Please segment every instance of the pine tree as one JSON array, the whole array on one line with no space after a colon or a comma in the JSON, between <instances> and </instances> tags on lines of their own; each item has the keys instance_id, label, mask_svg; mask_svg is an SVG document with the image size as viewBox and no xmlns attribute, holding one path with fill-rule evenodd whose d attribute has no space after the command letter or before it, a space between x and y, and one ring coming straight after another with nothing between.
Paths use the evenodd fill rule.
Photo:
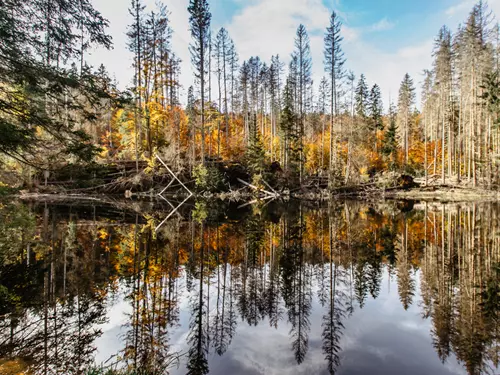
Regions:
<instances>
[{"instance_id":1,"label":"pine tree","mask_svg":"<svg viewBox=\"0 0 500 375\"><path fill-rule=\"evenodd\" d=\"M195 76L199 83L200 88L201 106L201 159L203 165L205 162L205 86L207 75L210 75L209 68L207 70L207 63L209 58L210 30L211 14L209 10L208 0L190 0L188 11L190 14L190 29L193 40L190 46L191 60L195 70Z\"/></svg>"}]
</instances>

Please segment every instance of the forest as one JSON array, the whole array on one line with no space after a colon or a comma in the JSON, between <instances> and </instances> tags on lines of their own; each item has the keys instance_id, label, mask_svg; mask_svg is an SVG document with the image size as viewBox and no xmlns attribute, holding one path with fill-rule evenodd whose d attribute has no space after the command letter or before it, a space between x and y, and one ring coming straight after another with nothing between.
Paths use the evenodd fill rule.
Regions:
<instances>
[{"instance_id":1,"label":"forest","mask_svg":"<svg viewBox=\"0 0 500 375\"><path fill-rule=\"evenodd\" d=\"M196 191L222 192L241 187L242 180L255 188L276 191L318 189L331 193L342 187L375 184L385 187L401 183L401 176L409 176L425 185L452 185L494 190L499 187L500 107L500 28L486 1L478 0L460 27L453 31L445 26L438 30L433 49L433 64L425 72L421 84L407 74L402 78L396 102L383 103L380 85L369 87L364 73L349 71L349 61L343 50L342 18L333 10L329 25L324 32L324 59L313 64L324 64L324 78L313 83L310 43L306 26L298 25L291 58L276 55L266 62L257 55L241 62L237 47L226 29L212 30L209 1L189 0L191 61L180 61L171 45L173 32L168 5L161 3L150 13L141 0L132 0L129 5L128 46L133 63L132 88L120 91L104 66L89 66L86 58L93 47L113 48L107 31L109 24L89 0L3 0L0 9L0 182L3 190L14 187L45 192L102 192L145 191L164 181L165 172L158 156L186 183L194 184ZM195 72L195 84L187 88L181 87L179 80L180 69L190 62ZM187 103L181 103L181 91L187 92ZM416 97L416 85L421 85L421 98Z\"/></svg>"}]
</instances>

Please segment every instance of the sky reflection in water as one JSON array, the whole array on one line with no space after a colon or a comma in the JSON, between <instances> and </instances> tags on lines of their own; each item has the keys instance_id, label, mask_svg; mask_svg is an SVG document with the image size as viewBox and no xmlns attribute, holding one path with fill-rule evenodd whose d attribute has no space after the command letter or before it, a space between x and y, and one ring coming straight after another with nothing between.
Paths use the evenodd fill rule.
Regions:
<instances>
[{"instance_id":1,"label":"sky reflection in water","mask_svg":"<svg viewBox=\"0 0 500 375\"><path fill-rule=\"evenodd\" d=\"M498 205L419 205L413 209L395 204L366 205L354 201L322 209L292 207L260 211L252 208L236 220L226 220L229 208L223 214L203 204L166 223L157 234L153 229L161 217L129 215L119 217L102 208L89 211L73 209L71 214L60 207L13 204L3 209L0 280L2 309L0 345L1 364L10 361L20 362L35 374L61 372L78 374L96 363L119 361L117 367L148 368L152 373L191 374L331 374L472 374L498 371L498 267L500 243L498 239Z\"/></svg>"}]
</instances>

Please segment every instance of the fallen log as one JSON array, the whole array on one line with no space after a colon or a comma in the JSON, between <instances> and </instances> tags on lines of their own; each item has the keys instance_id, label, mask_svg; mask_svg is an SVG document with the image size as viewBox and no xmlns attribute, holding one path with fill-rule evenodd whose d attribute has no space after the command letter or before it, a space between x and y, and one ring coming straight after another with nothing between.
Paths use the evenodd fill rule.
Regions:
<instances>
[{"instance_id":1,"label":"fallen log","mask_svg":"<svg viewBox=\"0 0 500 375\"><path fill-rule=\"evenodd\" d=\"M270 196L272 197L276 197L280 196L276 193L271 192L257 187L257 186L251 184L238 178L237 180L244 185L251 188L256 191L265 193L265 194Z\"/></svg>"}]
</instances>

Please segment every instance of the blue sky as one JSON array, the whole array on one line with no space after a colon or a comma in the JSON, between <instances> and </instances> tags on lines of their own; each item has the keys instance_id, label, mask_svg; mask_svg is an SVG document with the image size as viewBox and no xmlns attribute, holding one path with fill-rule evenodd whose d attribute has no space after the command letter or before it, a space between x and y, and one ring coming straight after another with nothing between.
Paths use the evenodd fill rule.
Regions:
<instances>
[{"instance_id":1,"label":"blue sky","mask_svg":"<svg viewBox=\"0 0 500 375\"><path fill-rule=\"evenodd\" d=\"M431 68L433 41L440 27L445 24L455 31L458 25L465 20L476 0L421 0L417 1L397 0L209 0L213 17L212 26L214 34L221 27L225 27L233 38L241 60L257 55L267 62L273 54L278 53L287 62L292 51L296 28L302 22L310 33L313 62L313 78L317 83L323 74L323 36L332 10L337 11L343 20L344 50L347 59L346 68L353 71L357 77L364 72L370 84L377 83L381 86L386 107L390 98L396 99L399 84L406 72L410 73L416 84L420 85L422 69ZM116 77L122 88L130 84L133 72L131 68L132 56L127 50L125 32L131 20L128 10L129 0L93 0L96 8L111 22L109 31L116 43L113 51L94 50L90 59L94 65L104 63ZM164 0L171 13L171 25L174 30L173 49L183 61L181 80L184 93L193 82L188 46L190 41L187 7L189 0ZM488 0L489 5L494 14L500 17L500 0ZM154 7L155 0L144 0L150 10Z\"/></svg>"}]
</instances>

